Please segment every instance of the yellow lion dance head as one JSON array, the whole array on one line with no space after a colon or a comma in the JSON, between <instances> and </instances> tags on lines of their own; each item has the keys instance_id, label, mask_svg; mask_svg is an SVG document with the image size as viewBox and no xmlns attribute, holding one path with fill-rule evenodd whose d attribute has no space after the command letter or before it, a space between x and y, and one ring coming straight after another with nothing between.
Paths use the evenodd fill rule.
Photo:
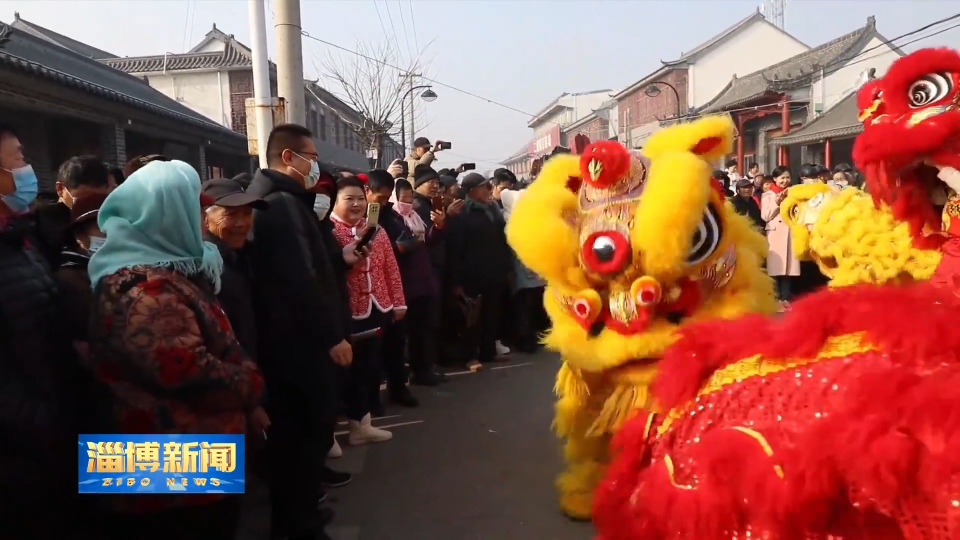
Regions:
<instances>
[{"instance_id":1,"label":"yellow lion dance head","mask_svg":"<svg viewBox=\"0 0 960 540\"><path fill-rule=\"evenodd\" d=\"M676 329L688 321L717 317L729 318L752 312L774 313L777 308L771 280L760 267L767 250L765 239L727 204L723 191L711 177L711 163L730 152L735 131L729 117L711 117L666 129L651 137L641 156L634 156L613 140L590 144L582 155L562 155L552 158L515 207L507 231L508 240L523 263L546 280L545 305L554 326L546 338L547 345L561 352L567 364L588 372L615 370L617 375L639 382L652 378L655 361L676 338Z\"/></svg>"},{"instance_id":2,"label":"yellow lion dance head","mask_svg":"<svg viewBox=\"0 0 960 540\"><path fill-rule=\"evenodd\" d=\"M927 250L914 247L908 224L895 219L886 204L877 207L869 195L857 189L848 188L841 191L823 183L791 186L780 208L782 218L792 231L794 253L798 259L815 261L823 274L829 278L831 287L849 286L862 283L891 284L930 279L941 257L940 250Z\"/></svg>"}]
</instances>

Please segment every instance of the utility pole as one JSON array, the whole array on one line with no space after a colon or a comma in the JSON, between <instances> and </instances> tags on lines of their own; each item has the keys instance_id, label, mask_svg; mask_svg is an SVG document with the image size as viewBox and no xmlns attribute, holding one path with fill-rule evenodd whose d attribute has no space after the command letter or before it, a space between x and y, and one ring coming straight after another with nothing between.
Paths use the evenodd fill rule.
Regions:
<instances>
[{"instance_id":1,"label":"utility pole","mask_svg":"<svg viewBox=\"0 0 960 540\"><path fill-rule=\"evenodd\" d=\"M255 113L257 125L256 134L260 168L267 168L266 150L269 134L272 129L273 119L271 104L271 91L268 62L264 0L248 0L249 19L252 53Z\"/></svg>"},{"instance_id":2,"label":"utility pole","mask_svg":"<svg viewBox=\"0 0 960 540\"><path fill-rule=\"evenodd\" d=\"M411 96L410 101L410 146L409 151L413 151L414 142L416 138L415 133L415 125L414 121L415 115L415 105L416 101L412 95L415 83L414 78L423 76L421 74L409 72L401 74L401 78L405 78L409 84L409 88L408 92Z\"/></svg>"},{"instance_id":3,"label":"utility pole","mask_svg":"<svg viewBox=\"0 0 960 540\"><path fill-rule=\"evenodd\" d=\"M276 0L275 5L275 31L277 46L277 66L278 94L286 100L286 118L288 122L302 125L306 124L302 50L302 32L301 23L300 0Z\"/></svg>"}]
</instances>

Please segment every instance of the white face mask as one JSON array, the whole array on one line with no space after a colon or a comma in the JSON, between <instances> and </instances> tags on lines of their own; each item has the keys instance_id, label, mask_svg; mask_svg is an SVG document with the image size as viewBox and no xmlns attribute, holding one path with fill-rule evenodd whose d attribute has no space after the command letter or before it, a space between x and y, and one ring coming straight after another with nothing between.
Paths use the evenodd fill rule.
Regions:
<instances>
[{"instance_id":1,"label":"white face mask","mask_svg":"<svg viewBox=\"0 0 960 540\"><path fill-rule=\"evenodd\" d=\"M324 194L318 194L315 199L314 206L314 210L320 219L324 219L329 211L331 206L331 201L330 197Z\"/></svg>"},{"instance_id":2,"label":"white face mask","mask_svg":"<svg viewBox=\"0 0 960 540\"><path fill-rule=\"evenodd\" d=\"M91 236L88 251L92 254L96 252L101 248L105 241L105 237L99 237Z\"/></svg>"},{"instance_id":3,"label":"white face mask","mask_svg":"<svg viewBox=\"0 0 960 540\"><path fill-rule=\"evenodd\" d=\"M315 160L312 160L295 153L299 157L310 163L310 171L305 175L303 175L306 189L312 189L318 182L320 175L319 163Z\"/></svg>"}]
</instances>

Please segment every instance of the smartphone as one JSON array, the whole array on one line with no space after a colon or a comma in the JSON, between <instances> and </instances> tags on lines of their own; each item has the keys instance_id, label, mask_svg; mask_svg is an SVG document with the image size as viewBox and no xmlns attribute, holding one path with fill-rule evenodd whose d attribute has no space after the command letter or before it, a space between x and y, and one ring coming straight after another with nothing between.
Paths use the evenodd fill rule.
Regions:
<instances>
[{"instance_id":1,"label":"smartphone","mask_svg":"<svg viewBox=\"0 0 960 540\"><path fill-rule=\"evenodd\" d=\"M366 247L372 240L378 230L378 226L374 225L370 226L358 242L356 249L359 251Z\"/></svg>"},{"instance_id":2,"label":"smartphone","mask_svg":"<svg viewBox=\"0 0 960 540\"><path fill-rule=\"evenodd\" d=\"M380 205L377 203L367 203L366 220L366 225L369 227L374 228L378 223L380 209Z\"/></svg>"},{"instance_id":3,"label":"smartphone","mask_svg":"<svg viewBox=\"0 0 960 540\"><path fill-rule=\"evenodd\" d=\"M448 150L452 148L452 143L448 142L441 142L439 148L442 150Z\"/></svg>"},{"instance_id":4,"label":"smartphone","mask_svg":"<svg viewBox=\"0 0 960 540\"><path fill-rule=\"evenodd\" d=\"M377 336L382 333L382 329L379 327L372 329L353 334L351 336L351 340L360 340Z\"/></svg>"},{"instance_id":5,"label":"smartphone","mask_svg":"<svg viewBox=\"0 0 960 540\"><path fill-rule=\"evenodd\" d=\"M476 169L476 164L474 163L463 163L462 165L461 163L461 168L463 171L474 170Z\"/></svg>"},{"instance_id":6,"label":"smartphone","mask_svg":"<svg viewBox=\"0 0 960 540\"><path fill-rule=\"evenodd\" d=\"M432 198L431 203L431 209L435 211L443 211L443 201L441 196L437 196Z\"/></svg>"}]
</instances>

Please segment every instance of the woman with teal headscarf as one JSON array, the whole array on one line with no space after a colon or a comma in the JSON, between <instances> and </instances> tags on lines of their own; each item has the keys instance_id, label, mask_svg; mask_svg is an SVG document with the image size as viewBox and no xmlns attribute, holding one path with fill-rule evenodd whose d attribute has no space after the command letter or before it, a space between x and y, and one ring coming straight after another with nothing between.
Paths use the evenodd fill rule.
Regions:
<instances>
[{"instance_id":1,"label":"woman with teal headscarf","mask_svg":"<svg viewBox=\"0 0 960 540\"><path fill-rule=\"evenodd\" d=\"M98 225L106 236L103 246L91 257L88 268L95 295L91 320L89 367L104 385L106 405L100 433L150 434L244 434L248 416L258 412L263 380L249 356L239 347L227 318L215 299L223 263L216 246L202 240L200 180L196 171L184 161L150 162L132 175L106 198L98 214ZM110 528L127 534L130 530L149 531L149 538L192 537L233 539L239 519L239 499L220 495L194 495L199 499L166 494L149 505L138 504L137 497L117 497L109 503ZM156 486L156 491L166 491L166 486Z\"/></svg>"}]
</instances>

